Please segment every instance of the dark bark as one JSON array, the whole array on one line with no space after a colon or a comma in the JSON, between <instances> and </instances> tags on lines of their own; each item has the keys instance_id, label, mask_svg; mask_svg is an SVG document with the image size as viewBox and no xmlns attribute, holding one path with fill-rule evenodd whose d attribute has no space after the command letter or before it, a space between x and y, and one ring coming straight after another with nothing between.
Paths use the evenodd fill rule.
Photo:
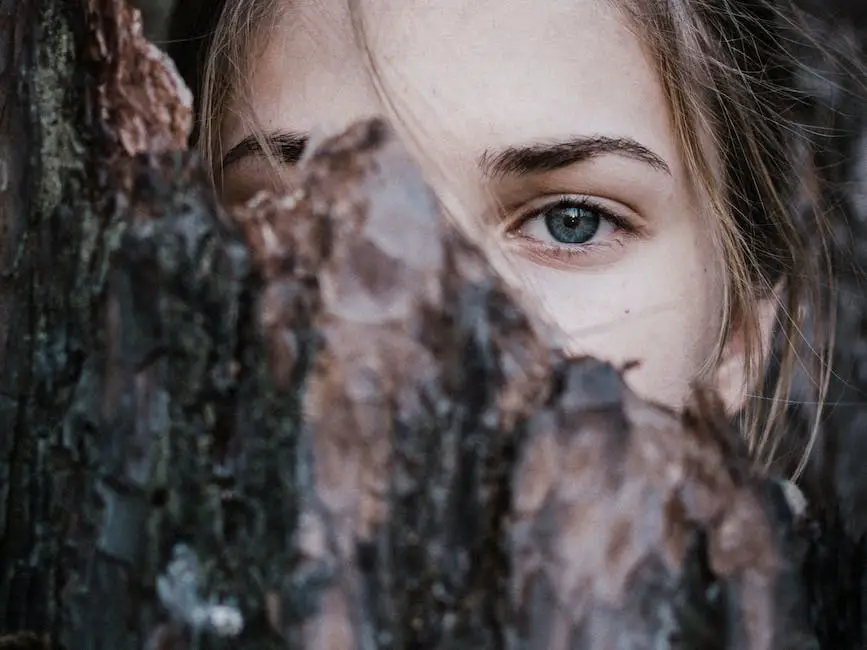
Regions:
<instances>
[{"instance_id":1,"label":"dark bark","mask_svg":"<svg viewBox=\"0 0 867 650\"><path fill-rule=\"evenodd\" d=\"M141 11L145 34L147 38L161 47L166 47L169 36L170 22L173 9L177 3L173 0L134 0L130 3Z\"/></svg>"},{"instance_id":2,"label":"dark bark","mask_svg":"<svg viewBox=\"0 0 867 650\"><path fill-rule=\"evenodd\" d=\"M867 59L867 14L863 5L839 0L824 2L800 0L798 4L811 12L803 17L820 47L801 45L796 53L801 64L794 81L803 98L794 117L808 128L813 142L802 171L804 189L821 192L837 210L829 215L828 249L834 265L835 290L834 320L829 323L835 343L831 357L833 370L810 464L800 483L810 502L814 528L805 569L811 602L811 614L824 648L863 647L867 640L867 500L867 474L864 470L864 422L867 415L867 338L867 306L864 270L867 266L867 104L864 91L864 63ZM798 366L789 409L789 438L800 442L808 437L817 419L814 379ZM852 59L838 55L838 47L853 54ZM812 221L808 215L801 225L805 232ZM784 462L781 471L791 471L794 465ZM810 314L813 324L824 315ZM835 47L823 48L823 43L833 43Z\"/></svg>"},{"instance_id":3,"label":"dark bark","mask_svg":"<svg viewBox=\"0 0 867 650\"><path fill-rule=\"evenodd\" d=\"M70 319L66 315L69 299L63 295L67 283L55 272L64 266L69 271L70 250L53 266L51 237L63 238L66 228L52 229L52 210L73 187L60 182L67 172L81 166L75 155L76 132L63 129L77 109L64 77L71 72L71 44L67 18L59 14L56 7L46 7L37 23L38 7L30 3L3 3L4 89L2 141L6 148L4 162L9 176L2 207L3 246L2 306L3 353L0 359L2 445L0 449L0 516L2 571L0 578L0 625L6 630L56 631L58 560L61 547L52 522L56 513L48 462L48 433L62 415L62 388L54 394L55 380L61 383L71 361L61 335Z\"/></svg>"},{"instance_id":4,"label":"dark bark","mask_svg":"<svg viewBox=\"0 0 867 650\"><path fill-rule=\"evenodd\" d=\"M20 204L8 203L10 251L16 250L2 298L8 309L0 470L5 491L0 506L0 627L7 648L38 647L46 634L54 648L98 650L208 648L337 650L353 648L702 649L810 649L858 620L827 630L840 589L822 576L841 531L812 540L808 523L793 515L778 483L753 474L745 452L710 397L700 394L684 417L644 403L627 391L617 370L589 359L568 361L547 350L516 303L474 249L446 227L420 175L383 124L368 121L325 143L305 161L294 196L262 199L228 214L216 203L196 156L183 152L191 121L190 99L156 52L135 31L134 17L120 0L37 0L21 6L36 31L22 41L24 129L5 131L5 137L28 137Z\"/></svg>"},{"instance_id":5,"label":"dark bark","mask_svg":"<svg viewBox=\"0 0 867 650\"><path fill-rule=\"evenodd\" d=\"M0 244L0 275L3 279L0 285L0 350L5 350L13 301L15 297L14 285L9 280L15 266L16 244L23 221L24 208L23 173L26 158L21 154L29 148L24 133L24 113L20 95L18 70L24 65L22 49L24 16L18 5L12 0L0 4L0 162ZM15 440L8 433L14 420L16 406L14 382L7 379L9 369L5 355L0 360L0 379L3 383L0 393L0 428L4 433L0 442L0 531L7 528L8 513L7 509L10 474L10 458Z\"/></svg>"}]
</instances>

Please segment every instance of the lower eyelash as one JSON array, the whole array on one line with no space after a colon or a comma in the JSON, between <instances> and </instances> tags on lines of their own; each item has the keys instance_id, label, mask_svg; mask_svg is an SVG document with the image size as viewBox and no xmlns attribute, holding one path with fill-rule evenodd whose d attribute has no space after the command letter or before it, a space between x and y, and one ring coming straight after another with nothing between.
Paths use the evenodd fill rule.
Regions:
<instances>
[{"instance_id":1,"label":"lower eyelash","mask_svg":"<svg viewBox=\"0 0 867 650\"><path fill-rule=\"evenodd\" d=\"M555 244L542 243L538 246L553 253L562 251L568 254L586 255L596 250L613 248L617 246L623 247L624 243L622 238L613 238L607 241L590 243L581 245Z\"/></svg>"},{"instance_id":2,"label":"lower eyelash","mask_svg":"<svg viewBox=\"0 0 867 650\"><path fill-rule=\"evenodd\" d=\"M515 237L525 240L522 244L526 254L538 258L542 261L549 260L566 263L578 260L601 250L611 249L617 247L622 247L626 245L626 240L630 235L626 232L624 237L618 237L605 242L600 242L577 246L563 245L543 243L536 240L524 237Z\"/></svg>"}]
</instances>

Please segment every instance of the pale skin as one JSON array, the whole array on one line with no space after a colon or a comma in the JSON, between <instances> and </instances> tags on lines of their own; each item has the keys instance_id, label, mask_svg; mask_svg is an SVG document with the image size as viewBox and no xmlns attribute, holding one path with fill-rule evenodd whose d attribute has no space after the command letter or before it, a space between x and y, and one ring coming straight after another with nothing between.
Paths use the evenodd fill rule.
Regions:
<instances>
[{"instance_id":1,"label":"pale skin","mask_svg":"<svg viewBox=\"0 0 867 650\"><path fill-rule=\"evenodd\" d=\"M295 1L269 30L265 49L253 60L247 104L235 103L220 130L224 152L251 135L250 121L241 118L251 107L265 133L309 134L339 129L358 119L385 113L418 158L452 217L484 247L508 281L522 291L564 336L556 339L572 354L590 354L620 365L639 361L626 377L638 394L676 408L684 405L696 380L718 387L731 412L738 408L745 395L744 363L737 333L724 350L721 363L711 367L723 318L725 267L707 208L683 164L671 124L671 116L652 63L638 36L613 4L596 0L366 0L361 3L365 35L386 99L382 99L357 41L345 0ZM268 162L258 155L237 157L225 167L223 191L230 200L243 198L266 186ZM555 153L539 146L563 144ZM511 167L494 169L508 158Z\"/></svg>"}]
</instances>

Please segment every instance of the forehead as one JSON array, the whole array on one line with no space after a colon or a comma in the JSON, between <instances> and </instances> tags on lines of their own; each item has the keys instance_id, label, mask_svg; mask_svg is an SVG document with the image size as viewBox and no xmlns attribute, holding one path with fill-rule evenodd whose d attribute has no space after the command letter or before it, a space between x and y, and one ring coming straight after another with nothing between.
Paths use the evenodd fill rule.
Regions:
<instances>
[{"instance_id":1,"label":"forehead","mask_svg":"<svg viewBox=\"0 0 867 650\"><path fill-rule=\"evenodd\" d=\"M306 131L319 127L338 128L359 117L392 112L417 135L429 136L429 142L476 152L521 141L592 134L634 137L674 164L675 150L667 107L653 66L635 32L611 2L600 0L288 0L278 20L266 29L267 45L262 56L251 62L252 102L262 126ZM229 122L223 136L230 146L243 137L239 124Z\"/></svg>"}]
</instances>

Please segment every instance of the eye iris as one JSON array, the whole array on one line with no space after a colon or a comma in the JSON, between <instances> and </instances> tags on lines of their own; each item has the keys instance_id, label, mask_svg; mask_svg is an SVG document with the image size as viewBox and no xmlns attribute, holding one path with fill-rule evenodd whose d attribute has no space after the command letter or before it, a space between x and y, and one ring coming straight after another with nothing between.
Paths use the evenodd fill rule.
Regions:
<instances>
[{"instance_id":1,"label":"eye iris","mask_svg":"<svg viewBox=\"0 0 867 650\"><path fill-rule=\"evenodd\" d=\"M600 224L600 217L591 210L575 206L566 206L552 209L545 216L546 227L554 239L561 243L572 244L582 244L591 240L598 231Z\"/></svg>"}]
</instances>

